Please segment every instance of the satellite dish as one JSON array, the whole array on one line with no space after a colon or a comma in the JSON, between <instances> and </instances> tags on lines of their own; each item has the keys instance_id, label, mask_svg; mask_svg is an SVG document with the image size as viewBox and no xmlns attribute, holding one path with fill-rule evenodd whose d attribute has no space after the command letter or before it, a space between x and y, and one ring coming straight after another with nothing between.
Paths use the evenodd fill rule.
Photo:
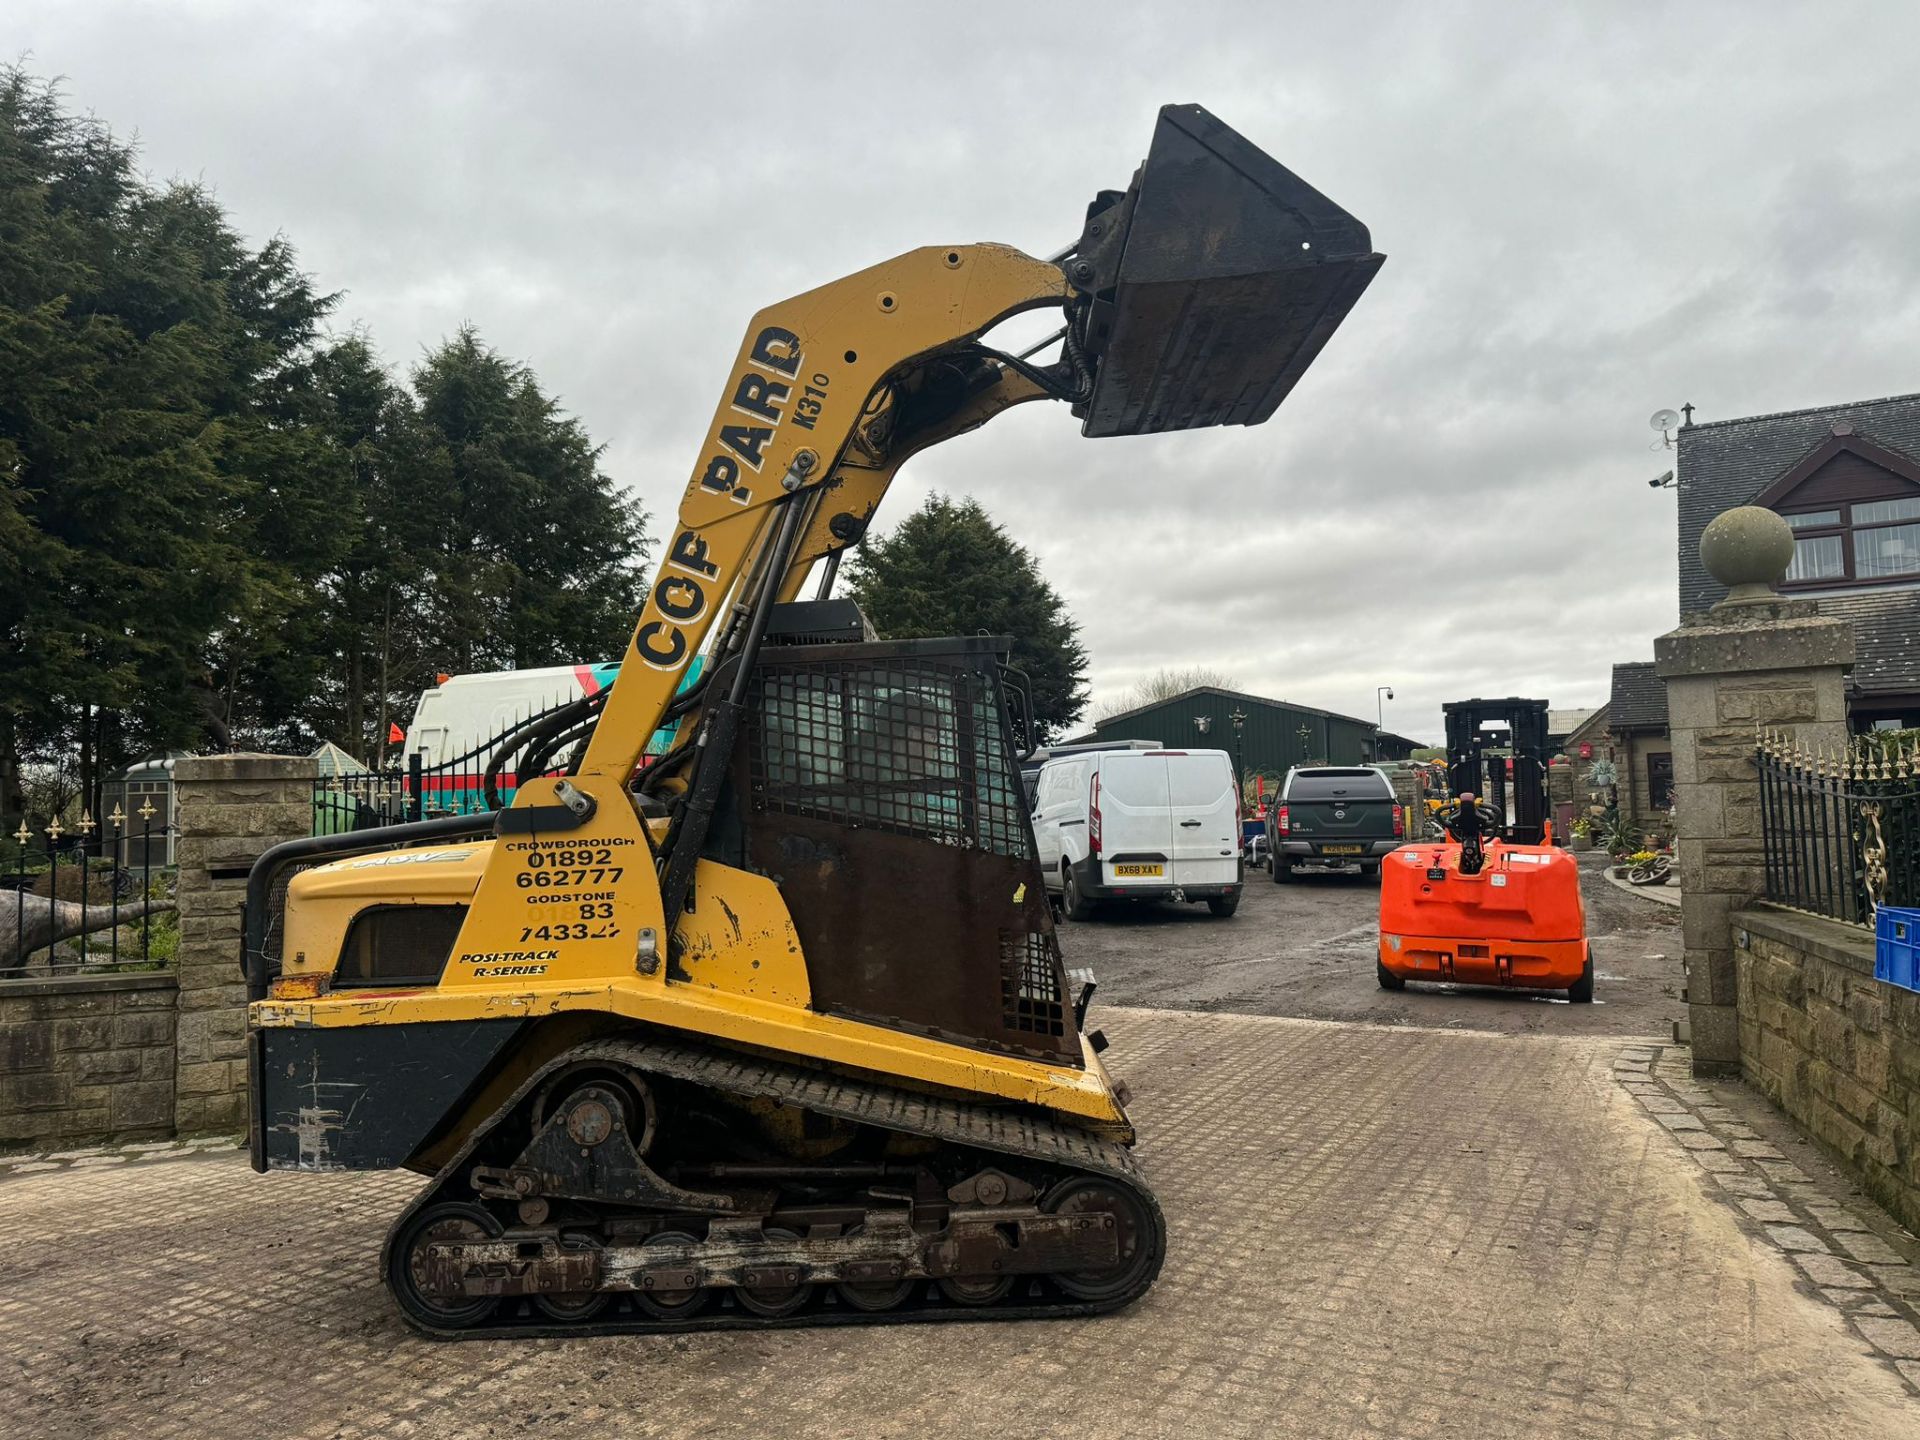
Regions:
<instances>
[{"instance_id":1,"label":"satellite dish","mask_svg":"<svg viewBox=\"0 0 1920 1440\"><path fill-rule=\"evenodd\" d=\"M1674 428L1680 422L1680 415L1672 409L1663 408L1653 413L1649 421L1650 428L1655 431L1663 433Z\"/></svg>"}]
</instances>

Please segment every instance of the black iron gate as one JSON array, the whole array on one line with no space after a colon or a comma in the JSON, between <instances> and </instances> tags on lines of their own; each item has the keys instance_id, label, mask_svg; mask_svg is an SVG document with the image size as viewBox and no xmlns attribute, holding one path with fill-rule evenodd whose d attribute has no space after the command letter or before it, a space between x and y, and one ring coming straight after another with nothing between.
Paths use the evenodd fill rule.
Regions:
<instances>
[{"instance_id":1,"label":"black iron gate","mask_svg":"<svg viewBox=\"0 0 1920 1440\"><path fill-rule=\"evenodd\" d=\"M1858 736L1841 751L1811 751L1785 735L1763 734L1756 752L1765 870L1765 895L1771 901L1850 923L1869 926L1878 905L1920 906L1920 747L1901 741Z\"/></svg>"}]
</instances>

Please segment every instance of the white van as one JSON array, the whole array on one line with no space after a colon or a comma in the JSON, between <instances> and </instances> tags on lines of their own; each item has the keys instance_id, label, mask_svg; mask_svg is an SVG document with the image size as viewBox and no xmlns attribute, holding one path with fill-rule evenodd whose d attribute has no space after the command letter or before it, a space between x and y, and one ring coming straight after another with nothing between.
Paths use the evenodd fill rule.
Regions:
<instances>
[{"instance_id":1,"label":"white van","mask_svg":"<svg viewBox=\"0 0 1920 1440\"><path fill-rule=\"evenodd\" d=\"M1243 888L1238 813L1230 758L1221 750L1121 750L1058 756L1043 765L1036 784L1033 821L1040 861L1049 892L1060 896L1069 918L1085 919L1097 901L1165 899L1206 903L1217 917L1233 915Z\"/></svg>"},{"instance_id":2,"label":"white van","mask_svg":"<svg viewBox=\"0 0 1920 1440\"><path fill-rule=\"evenodd\" d=\"M420 753L429 769L482 750L511 727L560 704L597 693L611 684L620 667L617 662L447 676L422 693L404 741L405 754Z\"/></svg>"}]
</instances>

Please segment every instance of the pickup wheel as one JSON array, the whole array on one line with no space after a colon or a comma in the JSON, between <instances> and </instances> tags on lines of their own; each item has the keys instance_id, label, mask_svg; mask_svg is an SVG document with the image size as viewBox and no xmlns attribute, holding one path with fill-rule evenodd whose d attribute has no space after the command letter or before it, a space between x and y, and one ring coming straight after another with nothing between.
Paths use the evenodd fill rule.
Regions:
<instances>
[{"instance_id":1,"label":"pickup wheel","mask_svg":"<svg viewBox=\"0 0 1920 1440\"><path fill-rule=\"evenodd\" d=\"M1290 858L1276 852L1271 857L1270 863L1272 879L1277 884L1293 883L1295 879L1293 864Z\"/></svg>"},{"instance_id":2,"label":"pickup wheel","mask_svg":"<svg viewBox=\"0 0 1920 1440\"><path fill-rule=\"evenodd\" d=\"M1377 861L1361 862L1360 870L1363 877L1377 882L1381 873L1381 863Z\"/></svg>"},{"instance_id":3,"label":"pickup wheel","mask_svg":"<svg viewBox=\"0 0 1920 1440\"><path fill-rule=\"evenodd\" d=\"M1062 895L1064 912L1069 920L1082 921L1092 918L1094 905L1080 892L1070 865L1062 862Z\"/></svg>"}]
</instances>

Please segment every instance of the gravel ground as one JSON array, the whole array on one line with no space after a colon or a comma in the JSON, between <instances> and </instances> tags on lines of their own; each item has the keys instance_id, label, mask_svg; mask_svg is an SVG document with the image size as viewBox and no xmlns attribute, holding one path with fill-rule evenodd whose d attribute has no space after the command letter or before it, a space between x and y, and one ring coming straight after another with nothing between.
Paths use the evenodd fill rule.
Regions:
<instances>
[{"instance_id":1,"label":"gravel ground","mask_svg":"<svg viewBox=\"0 0 1920 1440\"><path fill-rule=\"evenodd\" d=\"M1570 1005L1556 995L1413 984L1397 994L1380 989L1375 979L1378 886L1359 875L1302 873L1295 885L1276 886L1265 872L1249 871L1244 899L1235 917L1215 920L1204 907L1163 904L1109 906L1090 921L1062 923L1061 936L1067 964L1095 969L1101 1002L1123 1005L1447 1028L1594 1036L1671 1035L1671 1021L1684 1015L1679 911L1608 885L1602 872L1605 855L1592 851L1580 856L1588 924L1597 960L1596 1001L1591 1007Z\"/></svg>"}]
</instances>

